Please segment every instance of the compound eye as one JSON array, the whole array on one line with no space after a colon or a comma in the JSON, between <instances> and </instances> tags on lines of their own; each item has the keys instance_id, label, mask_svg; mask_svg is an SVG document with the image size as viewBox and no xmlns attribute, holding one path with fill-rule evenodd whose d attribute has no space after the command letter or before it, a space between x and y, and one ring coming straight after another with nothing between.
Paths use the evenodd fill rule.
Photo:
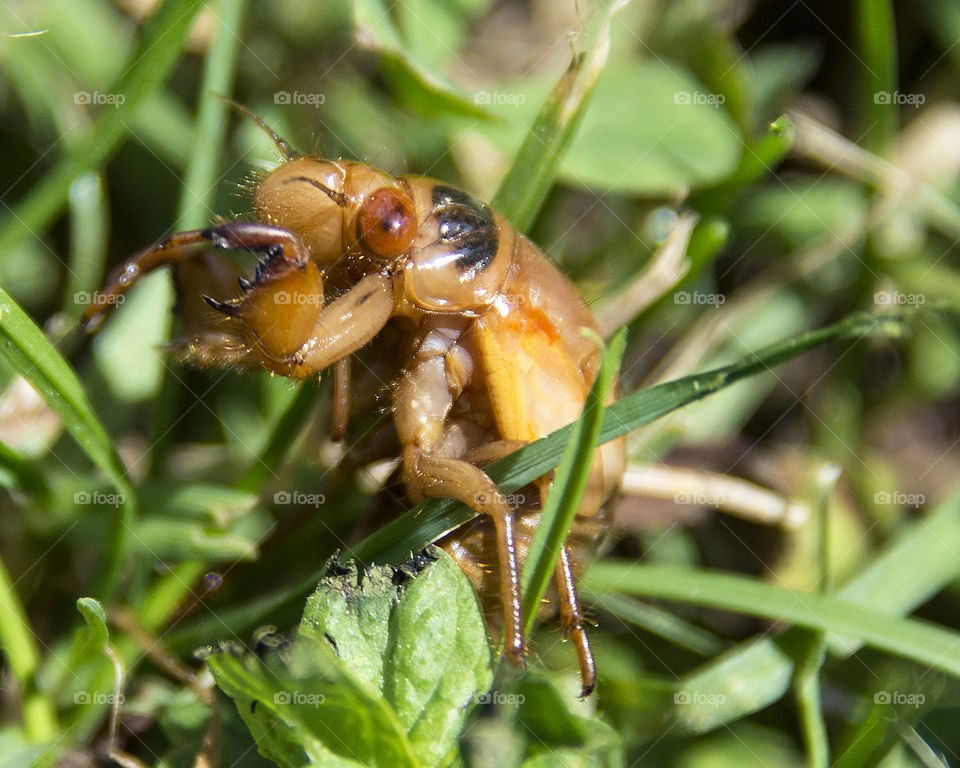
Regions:
<instances>
[{"instance_id":1,"label":"compound eye","mask_svg":"<svg viewBox=\"0 0 960 768\"><path fill-rule=\"evenodd\" d=\"M398 190L384 187L376 190L366 197L357 215L357 236L363 251L373 258L394 259L407 251L412 244L417 232L417 221L412 201L404 194Z\"/></svg>"}]
</instances>

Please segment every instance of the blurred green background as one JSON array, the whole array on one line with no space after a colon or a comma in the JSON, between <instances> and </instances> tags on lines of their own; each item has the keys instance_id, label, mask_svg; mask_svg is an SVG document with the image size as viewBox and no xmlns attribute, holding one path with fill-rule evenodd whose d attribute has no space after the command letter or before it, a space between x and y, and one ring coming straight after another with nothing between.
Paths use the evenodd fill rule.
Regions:
<instances>
[{"instance_id":1,"label":"blurred green background","mask_svg":"<svg viewBox=\"0 0 960 768\"><path fill-rule=\"evenodd\" d=\"M210 717L192 687L140 652L149 636L192 667L194 649L228 638L254 648L264 626L291 629L303 610L305 584L334 550L364 538L376 514L399 515L409 504L376 492L391 468L374 460L379 429L389 424L389 391L372 389L368 411L354 419L345 457L328 442L329 384L297 386L279 377L189 368L163 354L178 332L166 273L142 281L95 338L81 334L77 321L112 266L171 232L250 213L249 186L278 160L271 141L212 94L227 94L260 115L298 150L364 161L389 172L432 175L494 202L570 275L601 319L630 327L620 386L625 392L706 369L857 312L910 314L909 330L896 342L872 339L825 347L634 431L628 449L636 470L618 502L609 562L585 583L601 680L594 698L578 703L576 659L552 624L538 629L527 675L497 678L496 689L523 696L472 708L451 765L847 766L960 765L960 696L955 678L909 649L895 657L829 631L791 628L792 590L834 594L869 609L936 622L960 640L960 459L958 267L954 245L960 236L960 2L635 0L611 17L609 55L578 126L556 165L533 163L520 150L546 97L578 51L592 55L609 3L492 0L308 1L3 0L0 4L0 288L0 325L7 351L0 361L0 641L5 649L0 706L0 765L104 763L110 701L78 699L78 692L112 690L112 668L75 607L82 595L101 599L110 611L111 641L129 666L120 745L150 765L191 765ZM735 571L777 588L783 606L745 616L711 597L643 601L608 591L632 561L687 569L692 582L703 566ZM262 765L249 732L224 696L223 765ZM517 203L500 186L509 169L529 180L542 171L544 197ZM685 257L663 246L695 214ZM293 492L324 495L323 504L283 502ZM638 283L653 288L643 300L619 294ZM891 624L889 646L910 639Z\"/></svg>"}]
</instances>

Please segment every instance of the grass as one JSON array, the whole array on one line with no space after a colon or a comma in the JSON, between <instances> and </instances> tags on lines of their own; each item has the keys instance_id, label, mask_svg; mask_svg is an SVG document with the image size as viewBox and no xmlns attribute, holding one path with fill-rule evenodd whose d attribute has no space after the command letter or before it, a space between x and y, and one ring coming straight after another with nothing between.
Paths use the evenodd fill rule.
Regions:
<instances>
[{"instance_id":1,"label":"grass","mask_svg":"<svg viewBox=\"0 0 960 768\"><path fill-rule=\"evenodd\" d=\"M957 765L960 490L954 451L960 348L955 257L958 177L948 141L959 61L951 47L960 5L925 3L909 27L893 3L860 0L846 10L802 4L776 19L757 6L731 26L712 5L607 3L549 16L516 3L358 0L331 4L167 0L144 20L105 0L0 7L0 135L0 482L5 525L0 537L0 641L4 662L0 765L52 765L74 752L92 759L107 735L119 668L124 670L118 747L149 765L187 765L219 743L222 765L463 765ZM359 407L339 461L322 438L331 413L329 385L182 367L157 350L171 338L171 283L162 273L133 292L96 339L81 337L75 323L108 267L167 233L249 211L236 187L277 157L253 125L233 118L216 94L230 95L259 113L296 147L453 182L490 201L555 259L603 316L630 318L610 346L601 391L619 365L622 398L602 409L599 390L580 421L489 466L505 494L556 468L556 485L524 574L526 616L539 601L579 496L592 445L626 435L631 463L700 470L706 486L664 499L620 498L612 550L581 579L600 673L596 694L579 703L576 657L551 624L536 627L525 673L491 663L468 583L445 559L395 565L472 517L466 508L438 499L416 507L371 487L388 392L361 383L380 399ZM738 521L738 499L717 498L711 472L745 478L814 513L791 528ZM695 222L684 254L664 245L681 214ZM614 313L642 274L652 301ZM211 715L209 679L191 676L204 660L216 679L221 720ZM907 53L933 39L936 54L919 63ZM350 606L362 603L374 621L353 623ZM389 505L388 523L372 525L378 505Z\"/></svg>"}]
</instances>

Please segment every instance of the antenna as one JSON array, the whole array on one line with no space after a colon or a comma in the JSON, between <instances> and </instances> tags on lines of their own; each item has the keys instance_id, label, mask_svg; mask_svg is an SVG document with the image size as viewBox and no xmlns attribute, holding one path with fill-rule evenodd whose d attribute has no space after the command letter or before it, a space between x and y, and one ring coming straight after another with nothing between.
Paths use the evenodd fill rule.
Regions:
<instances>
[{"instance_id":1,"label":"antenna","mask_svg":"<svg viewBox=\"0 0 960 768\"><path fill-rule=\"evenodd\" d=\"M209 92L224 101L231 107L240 114L254 121L273 141L277 149L283 156L288 161L301 156L301 154L290 147L290 145L283 139L259 116L243 105L224 95L211 91Z\"/></svg>"}]
</instances>

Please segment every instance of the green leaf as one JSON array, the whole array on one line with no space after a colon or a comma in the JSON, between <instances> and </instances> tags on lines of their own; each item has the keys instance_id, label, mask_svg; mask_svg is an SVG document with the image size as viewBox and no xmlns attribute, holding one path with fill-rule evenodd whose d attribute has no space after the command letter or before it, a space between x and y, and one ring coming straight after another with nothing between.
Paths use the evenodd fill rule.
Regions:
<instances>
[{"instance_id":1,"label":"green leaf","mask_svg":"<svg viewBox=\"0 0 960 768\"><path fill-rule=\"evenodd\" d=\"M433 765L452 749L463 725L466 713L479 694L487 690L492 682L489 643L479 604L472 586L455 562L443 552L435 563L416 577L402 595L391 621L392 639L384 691L409 735L414 750L423 763Z\"/></svg>"},{"instance_id":2,"label":"green leaf","mask_svg":"<svg viewBox=\"0 0 960 768\"><path fill-rule=\"evenodd\" d=\"M524 633L529 635L535 623L538 608L553 575L562 548L576 516L580 501L587 485L601 428L605 402L615 380L626 345L626 329L622 328L611 342L603 357L598 373L588 393L581 418L573 425L565 451L544 504L537 529L528 549L522 575Z\"/></svg>"},{"instance_id":3,"label":"green leaf","mask_svg":"<svg viewBox=\"0 0 960 768\"><path fill-rule=\"evenodd\" d=\"M321 766L325 768L352 768L394 765L403 768L418 768L419 764L411 753L404 734L389 711L360 687L334 684L318 673L295 675L276 660L265 663L252 654L238 655L228 650L207 657L206 661L219 687L233 699L239 713L251 732L261 754L284 768L299 768L303 766ZM322 644L304 639L304 643L322 659L325 650Z\"/></svg>"},{"instance_id":4,"label":"green leaf","mask_svg":"<svg viewBox=\"0 0 960 768\"><path fill-rule=\"evenodd\" d=\"M109 630L107 626L106 612L100 602L92 598L86 597L77 599L77 608L83 618L88 630L88 636L87 649L100 653L109 640Z\"/></svg>"},{"instance_id":5,"label":"green leaf","mask_svg":"<svg viewBox=\"0 0 960 768\"><path fill-rule=\"evenodd\" d=\"M267 668L252 659L238 660L220 653L209 660L218 683L233 699L256 737L274 733L260 750L283 765L301 765L303 754L323 756L320 765L341 765L334 760L355 760L364 765L437 765L455 746L469 707L492 682L489 642L477 599L466 577L448 555L433 548L402 567L378 566L360 572L355 564L334 558L327 562L327 573L307 602L294 650L284 665Z\"/></svg>"},{"instance_id":6,"label":"green leaf","mask_svg":"<svg viewBox=\"0 0 960 768\"><path fill-rule=\"evenodd\" d=\"M355 563L349 562L342 564L336 558L325 565L328 576L322 578L315 591L308 599L300 627L300 633L334 642L346 675L370 691L382 691L384 683L384 660L389 651L390 639L390 617L398 598L396 586L393 582L394 569L387 567L373 567L360 574Z\"/></svg>"},{"instance_id":7,"label":"green leaf","mask_svg":"<svg viewBox=\"0 0 960 768\"><path fill-rule=\"evenodd\" d=\"M557 179L571 185L626 195L656 196L673 194L682 189L705 186L722 181L738 167L743 143L739 130L722 106L697 101L715 97L679 66L666 66L661 60L613 61L599 76L593 96L577 133L555 170L550 166L549 180ZM539 130L550 136L549 127L541 126L539 116L528 136L529 104L538 104L545 87L541 78L499 85L498 92L509 94L525 102L518 107L507 103L496 107L496 112L504 124L478 127L509 153L524 140L514 165L517 185L529 187L544 174L536 155L549 156ZM528 204L519 207L516 195L499 192L492 202L499 210L527 210ZM521 230L528 226L528 218L505 215Z\"/></svg>"},{"instance_id":8,"label":"green leaf","mask_svg":"<svg viewBox=\"0 0 960 768\"><path fill-rule=\"evenodd\" d=\"M472 100L466 98L450 83L436 74L435 69L420 62L415 52L405 48L393 24L390 13L380 0L353 0L352 7L357 39L363 45L377 52L381 57L381 67L385 75L404 103L411 104L427 114L450 114L478 118L487 118L486 112Z\"/></svg>"}]
</instances>

